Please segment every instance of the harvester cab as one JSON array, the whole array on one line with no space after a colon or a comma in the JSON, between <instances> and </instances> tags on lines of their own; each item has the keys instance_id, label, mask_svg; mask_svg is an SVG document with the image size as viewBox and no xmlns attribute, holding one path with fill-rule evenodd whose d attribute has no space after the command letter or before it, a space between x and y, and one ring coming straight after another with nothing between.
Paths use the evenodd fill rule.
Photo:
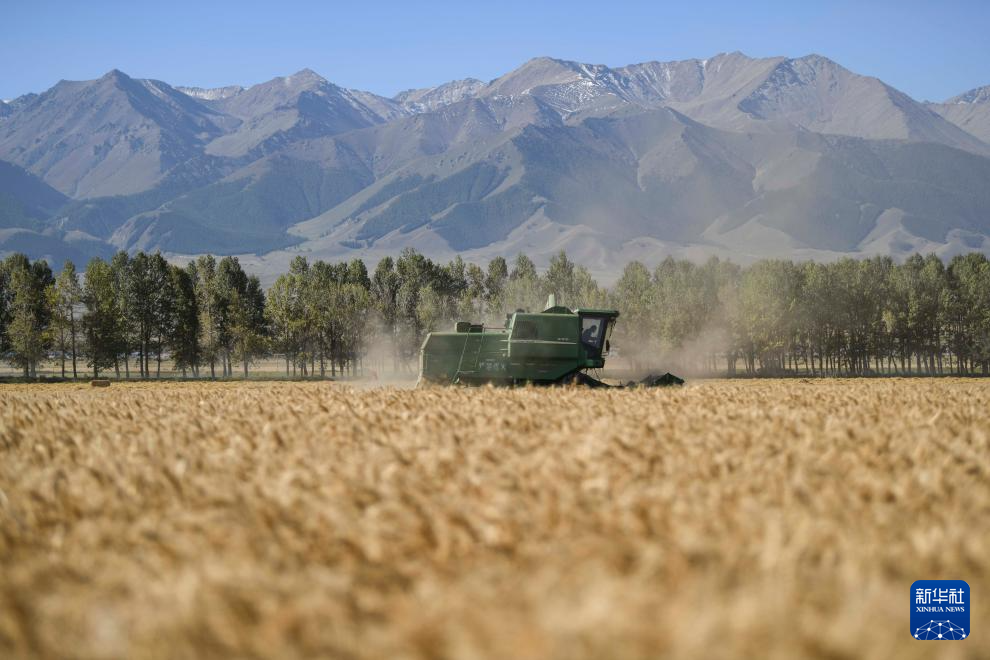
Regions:
<instances>
[{"instance_id":1,"label":"harvester cab","mask_svg":"<svg viewBox=\"0 0 990 660\"><path fill-rule=\"evenodd\" d=\"M602 359L608 355L610 347L610 336L617 316L611 316L604 310L586 310L580 309L576 311L581 319L581 342L586 352L588 359Z\"/></svg>"},{"instance_id":2,"label":"harvester cab","mask_svg":"<svg viewBox=\"0 0 990 660\"><path fill-rule=\"evenodd\" d=\"M537 313L518 311L507 316L504 327L493 328L462 321L456 324L453 332L434 332L429 334L422 345L420 363L421 381L454 384L552 384L566 382L580 376L585 370L603 368L610 346L610 335L620 312L615 310L581 308L574 310L557 304L552 294L545 310Z\"/></svg>"}]
</instances>

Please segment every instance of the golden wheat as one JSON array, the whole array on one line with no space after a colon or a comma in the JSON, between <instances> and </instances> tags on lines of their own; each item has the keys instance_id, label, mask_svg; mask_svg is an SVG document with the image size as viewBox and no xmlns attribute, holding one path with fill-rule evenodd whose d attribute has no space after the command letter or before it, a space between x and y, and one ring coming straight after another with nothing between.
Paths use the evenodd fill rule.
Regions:
<instances>
[{"instance_id":1,"label":"golden wheat","mask_svg":"<svg viewBox=\"0 0 990 660\"><path fill-rule=\"evenodd\" d=\"M972 638L936 650L960 657L990 657L990 383L981 380L886 380L850 381L711 381L671 390L493 389L360 390L318 383L115 384L107 390L80 385L4 386L0 390L0 655L96 658L223 656L397 658L541 658L930 657L936 649L909 636L909 586L915 579L967 579L974 593Z\"/></svg>"}]
</instances>

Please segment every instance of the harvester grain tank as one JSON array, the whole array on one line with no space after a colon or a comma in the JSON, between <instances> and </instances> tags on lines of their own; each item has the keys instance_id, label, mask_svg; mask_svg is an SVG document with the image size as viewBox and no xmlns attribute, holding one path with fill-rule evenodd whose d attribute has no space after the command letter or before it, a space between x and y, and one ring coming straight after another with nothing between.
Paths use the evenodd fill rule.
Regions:
<instances>
[{"instance_id":1,"label":"harvester grain tank","mask_svg":"<svg viewBox=\"0 0 990 660\"><path fill-rule=\"evenodd\" d=\"M615 310L581 308L574 310L556 304L552 295L546 309L538 314L519 311L507 316L504 326L494 328L463 321L458 322L452 332L433 332L427 336L422 346L420 360L420 378L422 382L446 384L556 384L578 380L591 381L585 370L603 368L609 349L609 338L619 313Z\"/></svg>"}]
</instances>

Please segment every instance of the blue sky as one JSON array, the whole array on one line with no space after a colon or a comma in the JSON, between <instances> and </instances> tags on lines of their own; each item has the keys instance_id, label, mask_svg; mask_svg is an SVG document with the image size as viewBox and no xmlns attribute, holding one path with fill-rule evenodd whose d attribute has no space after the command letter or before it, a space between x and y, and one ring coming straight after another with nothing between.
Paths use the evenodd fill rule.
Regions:
<instances>
[{"instance_id":1,"label":"blue sky","mask_svg":"<svg viewBox=\"0 0 990 660\"><path fill-rule=\"evenodd\" d=\"M427 86L466 76L489 80L535 56L544 55L615 66L644 61L708 57L719 52L738 50L752 56L822 54L857 72L878 77L921 100L938 100L990 82L990 0L899 0L752 2L733 0L626 2L615 0L549 2L504 0L496 2L345 2L172 0L159 2L0 0L0 99L41 91L62 79L92 79L116 67L134 76L155 78L179 85L252 84L309 67L335 83L388 95L409 87Z\"/></svg>"}]
</instances>

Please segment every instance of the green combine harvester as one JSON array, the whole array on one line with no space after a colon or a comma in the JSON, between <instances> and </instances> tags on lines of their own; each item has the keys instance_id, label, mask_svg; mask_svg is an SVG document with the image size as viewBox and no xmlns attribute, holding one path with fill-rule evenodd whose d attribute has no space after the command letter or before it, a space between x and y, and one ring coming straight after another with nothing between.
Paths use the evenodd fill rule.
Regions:
<instances>
[{"instance_id":1,"label":"green combine harvester","mask_svg":"<svg viewBox=\"0 0 990 660\"><path fill-rule=\"evenodd\" d=\"M574 310L556 304L551 294L546 310L539 313L516 312L507 316L504 327L492 328L464 321L456 323L454 332L433 332L427 336L422 346L420 360L420 381L426 383L476 385L489 383L499 385L542 384L550 385L576 382L591 385L605 385L586 374L585 370L603 368L610 347L609 338L619 314L616 310L579 308Z\"/></svg>"}]
</instances>

